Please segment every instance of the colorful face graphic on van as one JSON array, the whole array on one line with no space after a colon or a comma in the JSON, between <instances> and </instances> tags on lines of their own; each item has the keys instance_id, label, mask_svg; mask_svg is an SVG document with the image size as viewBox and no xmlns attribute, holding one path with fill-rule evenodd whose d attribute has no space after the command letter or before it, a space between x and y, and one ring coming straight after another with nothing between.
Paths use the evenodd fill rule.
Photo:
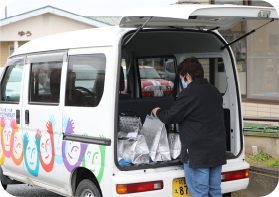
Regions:
<instances>
[{"instance_id":1,"label":"colorful face graphic on van","mask_svg":"<svg viewBox=\"0 0 279 197\"><path fill-rule=\"evenodd\" d=\"M11 157L13 161L16 165L20 165L22 163L24 154L23 143L23 141L20 135L18 128L19 128L16 123L15 119L13 119L13 124L11 124L12 128L12 132L10 140L11 148L11 152L10 150L11 156Z\"/></svg>"},{"instance_id":2,"label":"colorful face graphic on van","mask_svg":"<svg viewBox=\"0 0 279 197\"><path fill-rule=\"evenodd\" d=\"M62 146L63 134L62 130L61 132L57 132L55 129L55 124L56 126L54 115L52 115L49 117L49 121L52 122L52 126L54 134L54 139L55 155L55 161L57 164L61 164L63 163L62 154ZM63 128L64 126L64 121L63 123Z\"/></svg>"},{"instance_id":3,"label":"colorful face graphic on van","mask_svg":"<svg viewBox=\"0 0 279 197\"><path fill-rule=\"evenodd\" d=\"M44 135L41 140L41 147L40 158L40 162L43 168L46 172L50 172L53 168L55 156L54 150L55 152L54 145L54 139L52 122L50 121L48 121L46 125L47 129L47 131L49 135Z\"/></svg>"},{"instance_id":4,"label":"colorful face graphic on van","mask_svg":"<svg viewBox=\"0 0 279 197\"><path fill-rule=\"evenodd\" d=\"M63 136L63 132L59 132L55 131L54 134L54 139L55 155L55 161L58 165L59 164L63 163L62 154L62 144Z\"/></svg>"},{"instance_id":5,"label":"colorful face graphic on van","mask_svg":"<svg viewBox=\"0 0 279 197\"><path fill-rule=\"evenodd\" d=\"M1 145L0 160L0 165L3 165L5 160L5 148L4 137L5 121L4 117L2 116L0 123L0 127L1 141Z\"/></svg>"},{"instance_id":6,"label":"colorful face graphic on van","mask_svg":"<svg viewBox=\"0 0 279 197\"><path fill-rule=\"evenodd\" d=\"M100 150L98 145L89 145L83 159L82 166L87 168L93 172L94 174L98 175L100 170L101 162L101 155Z\"/></svg>"},{"instance_id":7,"label":"colorful face graphic on van","mask_svg":"<svg viewBox=\"0 0 279 197\"><path fill-rule=\"evenodd\" d=\"M10 141L11 133L12 131L10 130L6 130L5 128L4 133L4 137L5 151L5 156L8 158L10 158Z\"/></svg>"},{"instance_id":8,"label":"colorful face graphic on van","mask_svg":"<svg viewBox=\"0 0 279 197\"><path fill-rule=\"evenodd\" d=\"M69 172L72 172L75 168L80 166L82 162L82 160L87 148L87 144L82 143L78 142L68 141L63 140L62 149L62 151L63 161L66 168ZM73 120L68 119L66 126L67 124L67 126L65 130L65 133L69 134L73 134L74 132L73 128L74 130L73 124L74 124ZM67 122L63 121L63 127L65 122L66 123Z\"/></svg>"},{"instance_id":9,"label":"colorful face graphic on van","mask_svg":"<svg viewBox=\"0 0 279 197\"><path fill-rule=\"evenodd\" d=\"M37 130L37 133L36 133L34 138L31 137L31 141L29 141L29 137L28 133L24 133L24 157L25 165L29 173L34 176L37 177L39 172L40 156L40 148L41 134L40 130Z\"/></svg>"},{"instance_id":10,"label":"colorful face graphic on van","mask_svg":"<svg viewBox=\"0 0 279 197\"><path fill-rule=\"evenodd\" d=\"M84 167L92 171L97 178L98 182L100 183L102 179L104 171L105 161L105 152L106 146L98 145L89 145L83 158L82 165L82 167ZM100 138L105 138L104 136L100 136Z\"/></svg>"},{"instance_id":11,"label":"colorful face graphic on van","mask_svg":"<svg viewBox=\"0 0 279 197\"><path fill-rule=\"evenodd\" d=\"M66 154L66 158L68 161L70 165L75 165L76 162L80 155L81 149L81 147L80 142L74 142L70 141L66 143L66 148L65 146Z\"/></svg>"},{"instance_id":12,"label":"colorful face graphic on van","mask_svg":"<svg viewBox=\"0 0 279 197\"><path fill-rule=\"evenodd\" d=\"M10 121L10 128L5 127L7 128L4 131L4 137L5 151L5 155L8 159L9 158L11 157L10 150L11 150L10 145L10 140L12 132L13 125L14 121L14 118L11 118Z\"/></svg>"}]
</instances>

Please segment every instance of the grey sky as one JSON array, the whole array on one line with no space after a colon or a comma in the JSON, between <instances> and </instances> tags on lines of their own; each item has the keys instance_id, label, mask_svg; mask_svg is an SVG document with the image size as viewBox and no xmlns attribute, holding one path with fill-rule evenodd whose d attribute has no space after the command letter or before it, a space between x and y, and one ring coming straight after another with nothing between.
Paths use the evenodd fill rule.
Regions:
<instances>
[{"instance_id":1,"label":"grey sky","mask_svg":"<svg viewBox=\"0 0 279 197\"><path fill-rule=\"evenodd\" d=\"M168 5L173 4L179 0L15 0L7 5L7 15L10 16L17 15L32 10L49 5L71 12L81 15L88 16L120 16L124 14L128 10L137 7L153 6ZM5 13L3 9L1 9L1 14L0 18L5 18Z\"/></svg>"}]
</instances>

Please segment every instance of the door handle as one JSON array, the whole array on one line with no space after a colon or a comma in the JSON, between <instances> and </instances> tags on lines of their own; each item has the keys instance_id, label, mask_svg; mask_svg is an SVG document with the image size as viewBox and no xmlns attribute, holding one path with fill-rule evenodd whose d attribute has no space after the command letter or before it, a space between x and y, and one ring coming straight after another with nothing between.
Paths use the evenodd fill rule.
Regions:
<instances>
[{"instance_id":1,"label":"door handle","mask_svg":"<svg viewBox=\"0 0 279 197\"><path fill-rule=\"evenodd\" d=\"M20 110L16 110L16 124L20 124Z\"/></svg>"},{"instance_id":2,"label":"door handle","mask_svg":"<svg viewBox=\"0 0 279 197\"><path fill-rule=\"evenodd\" d=\"M25 124L29 124L29 110L25 110Z\"/></svg>"}]
</instances>

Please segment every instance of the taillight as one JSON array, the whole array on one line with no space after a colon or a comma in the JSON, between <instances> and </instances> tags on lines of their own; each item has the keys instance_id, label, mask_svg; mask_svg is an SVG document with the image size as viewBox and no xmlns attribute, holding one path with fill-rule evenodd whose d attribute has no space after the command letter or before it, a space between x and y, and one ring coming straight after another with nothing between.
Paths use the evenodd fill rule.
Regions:
<instances>
[{"instance_id":1,"label":"taillight","mask_svg":"<svg viewBox=\"0 0 279 197\"><path fill-rule=\"evenodd\" d=\"M163 189L163 181L156 181L152 182L148 182L140 183L128 184L116 185L116 190L117 194L127 194L132 193L143 192L150 191L159 190Z\"/></svg>"},{"instance_id":2,"label":"taillight","mask_svg":"<svg viewBox=\"0 0 279 197\"><path fill-rule=\"evenodd\" d=\"M249 176L249 169L247 169L245 170L235 171L222 173L221 176L221 181L223 182L235 180L246 178L250 177Z\"/></svg>"}]
</instances>

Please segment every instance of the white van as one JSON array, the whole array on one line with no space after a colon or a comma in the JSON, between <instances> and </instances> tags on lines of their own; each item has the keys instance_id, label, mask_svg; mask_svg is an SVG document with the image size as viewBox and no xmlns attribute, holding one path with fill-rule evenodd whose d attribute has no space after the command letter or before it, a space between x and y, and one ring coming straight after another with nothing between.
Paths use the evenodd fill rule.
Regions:
<instances>
[{"instance_id":1,"label":"white van","mask_svg":"<svg viewBox=\"0 0 279 197\"><path fill-rule=\"evenodd\" d=\"M227 137L227 164L222 167L222 193L228 193L247 188L249 181L249 164L245 161L240 93L235 61L230 47L217 31L217 29L227 29L244 20L264 19L268 22L278 18L276 10L272 8L223 5L177 5L154 8L134 9L122 18L119 26L70 32L41 38L27 43L19 48L7 61L1 80L1 103L0 107L1 123L1 147L0 151L1 181L3 186L19 182L37 186L65 196L144 196L149 197L190 196L185 181L181 181L184 176L183 166L179 159L163 162L151 162L147 164L137 164L119 165L117 157L118 120L121 113L130 111L144 122L145 117L155 107L169 109L183 88L177 75L171 93L160 97L142 96L138 59L159 58L173 60L175 69L183 59L193 56L197 57L204 67L206 78L218 88L223 97L224 119ZM21 71L21 79L16 83L9 77ZM127 80L125 83L121 64L125 62L127 70ZM17 89L20 81L20 90Z\"/></svg>"}]
</instances>

